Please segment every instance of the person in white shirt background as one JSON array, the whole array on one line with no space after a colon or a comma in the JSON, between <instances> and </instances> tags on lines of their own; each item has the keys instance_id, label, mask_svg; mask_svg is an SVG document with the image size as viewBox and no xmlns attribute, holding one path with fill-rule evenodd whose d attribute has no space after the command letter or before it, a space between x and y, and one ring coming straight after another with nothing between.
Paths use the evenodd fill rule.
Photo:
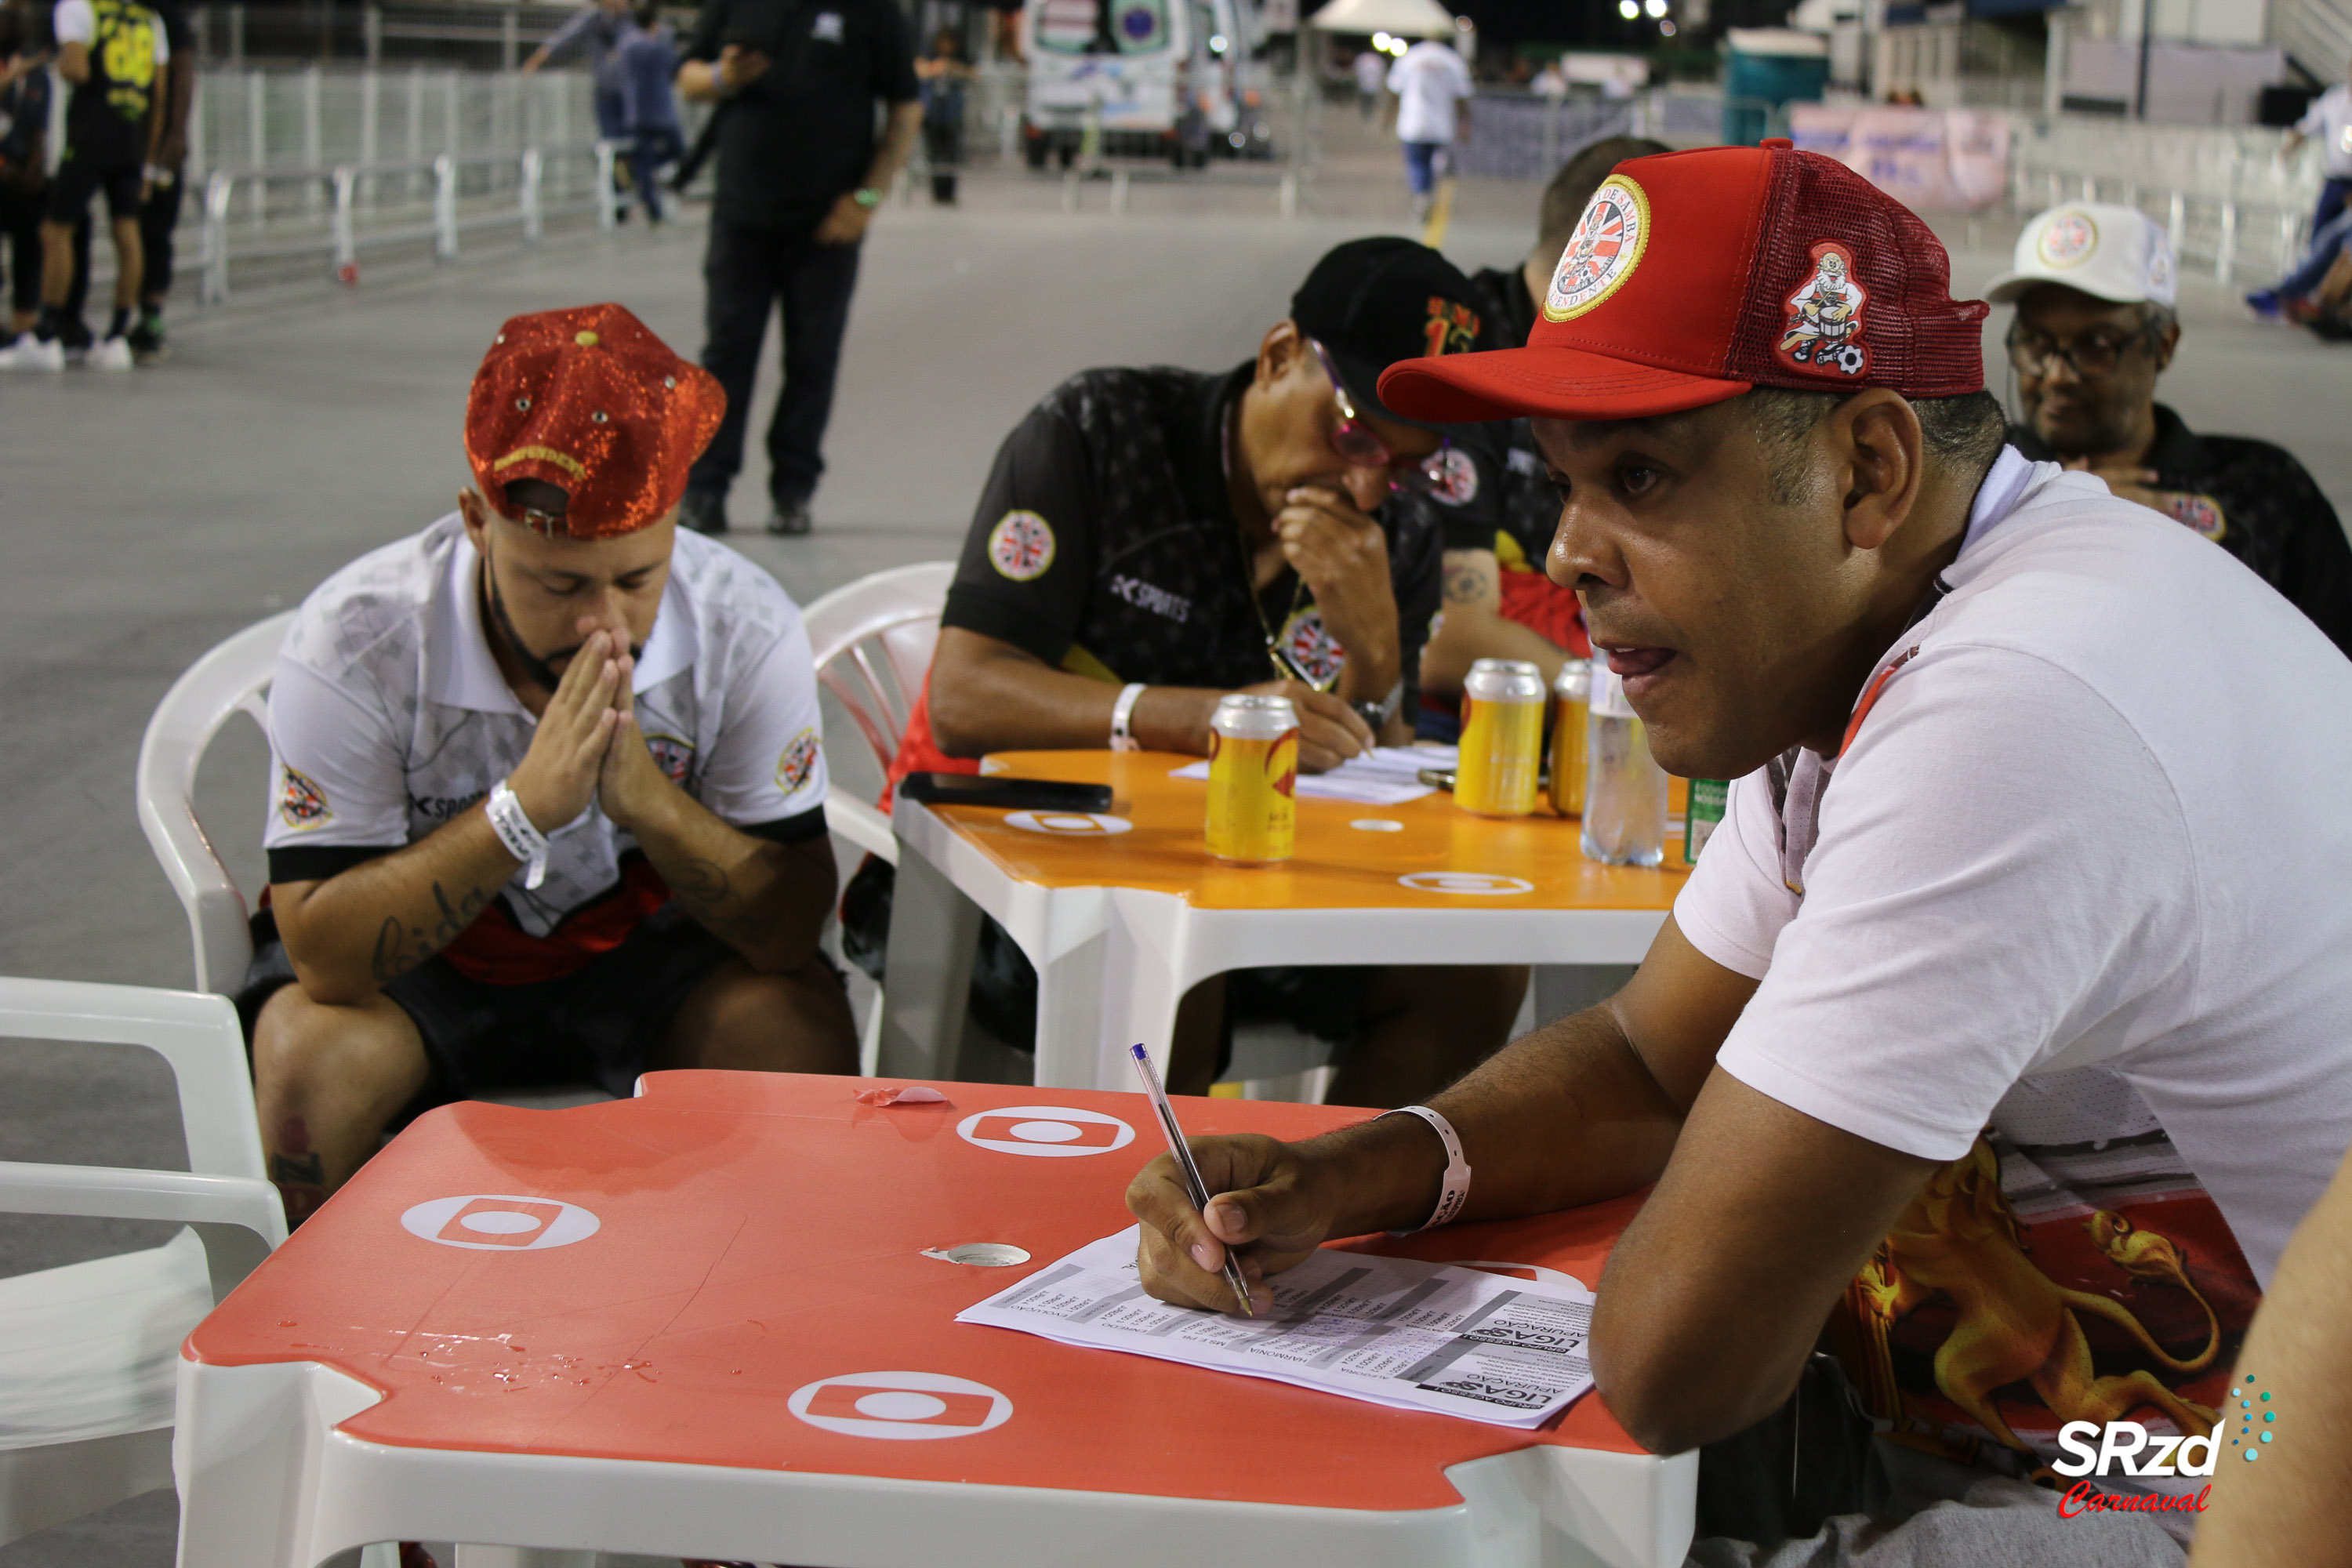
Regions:
<instances>
[{"instance_id":1,"label":"person in white shirt background","mask_svg":"<svg viewBox=\"0 0 2352 1568\"><path fill-rule=\"evenodd\" d=\"M1441 156L1452 146L1462 122L1462 105L1474 94L1475 85L1467 64L1451 45L1425 39L1411 47L1388 72L1387 86L1399 99L1396 130L1402 145L1415 222L1424 220L1432 205Z\"/></svg>"},{"instance_id":2,"label":"person in white shirt background","mask_svg":"<svg viewBox=\"0 0 2352 1568\"><path fill-rule=\"evenodd\" d=\"M1351 69L1358 88L1360 117L1366 121L1372 121L1380 108L1389 71L1389 63L1385 53L1377 47L1368 46L1356 55Z\"/></svg>"},{"instance_id":3,"label":"person in white shirt background","mask_svg":"<svg viewBox=\"0 0 2352 1568\"><path fill-rule=\"evenodd\" d=\"M2311 222L2315 235L2344 209L2348 195L2352 195L2352 79L2336 83L2312 101L2303 118L2292 128L2282 149L2282 156L2292 156L2307 139L2317 138L2322 141L2325 181Z\"/></svg>"}]
</instances>

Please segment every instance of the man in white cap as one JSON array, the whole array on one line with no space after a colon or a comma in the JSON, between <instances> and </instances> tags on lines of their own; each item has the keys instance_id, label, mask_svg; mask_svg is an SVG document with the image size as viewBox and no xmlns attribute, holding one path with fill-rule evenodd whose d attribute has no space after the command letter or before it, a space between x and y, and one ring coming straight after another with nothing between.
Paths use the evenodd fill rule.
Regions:
<instances>
[{"instance_id":1,"label":"man in white cap","mask_svg":"<svg viewBox=\"0 0 2352 1568\"><path fill-rule=\"evenodd\" d=\"M2180 335L2176 310L2177 269L2165 230L2133 206L2075 202L2049 209L2026 223L2009 270L1990 280L1986 298L2018 307L2007 338L2021 418L2009 437L2027 458L2098 473L2117 495L2149 507L2221 545L2302 609L2340 647L2352 654L2352 552L2331 505L2301 463L2276 445L2244 437L2198 435L2154 395L2158 377L2170 363Z\"/></svg>"}]
</instances>

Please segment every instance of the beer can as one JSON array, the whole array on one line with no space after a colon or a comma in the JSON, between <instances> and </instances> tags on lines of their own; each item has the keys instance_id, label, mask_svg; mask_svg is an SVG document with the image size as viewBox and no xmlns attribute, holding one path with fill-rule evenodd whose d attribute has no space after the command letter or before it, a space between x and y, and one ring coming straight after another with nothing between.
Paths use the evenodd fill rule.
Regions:
<instances>
[{"instance_id":1,"label":"beer can","mask_svg":"<svg viewBox=\"0 0 2352 1568\"><path fill-rule=\"evenodd\" d=\"M1584 808L1591 668L1586 660L1571 659L1564 664L1554 684L1555 717L1549 763L1549 796L1556 812L1564 816L1580 816Z\"/></svg>"},{"instance_id":2,"label":"beer can","mask_svg":"<svg viewBox=\"0 0 2352 1568\"><path fill-rule=\"evenodd\" d=\"M1693 779L1689 783L1685 821L1684 858L1685 863L1694 866L1709 837L1725 816L1729 781Z\"/></svg>"},{"instance_id":3,"label":"beer can","mask_svg":"<svg viewBox=\"0 0 2352 1568\"><path fill-rule=\"evenodd\" d=\"M1298 724L1294 703L1286 697L1231 693L1222 698L1212 721L1206 837L1209 853L1217 859L1242 864L1267 864L1289 859L1295 843Z\"/></svg>"},{"instance_id":4,"label":"beer can","mask_svg":"<svg viewBox=\"0 0 2352 1568\"><path fill-rule=\"evenodd\" d=\"M1535 809L1541 761L1545 690L1538 666L1525 661L1485 658L1475 660L1465 681L1454 797L1457 806L1485 816L1519 816Z\"/></svg>"}]
</instances>

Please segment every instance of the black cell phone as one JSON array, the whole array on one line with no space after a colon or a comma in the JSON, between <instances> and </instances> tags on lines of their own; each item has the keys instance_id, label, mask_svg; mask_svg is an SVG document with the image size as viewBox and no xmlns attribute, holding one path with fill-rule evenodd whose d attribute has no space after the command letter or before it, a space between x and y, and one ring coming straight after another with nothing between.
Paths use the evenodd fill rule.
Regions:
<instances>
[{"instance_id":1,"label":"black cell phone","mask_svg":"<svg viewBox=\"0 0 2352 1568\"><path fill-rule=\"evenodd\" d=\"M1021 809L1084 812L1108 811L1114 799L1108 785L1003 776L919 772L908 774L898 786L900 797L921 803L978 805L1009 810Z\"/></svg>"}]
</instances>

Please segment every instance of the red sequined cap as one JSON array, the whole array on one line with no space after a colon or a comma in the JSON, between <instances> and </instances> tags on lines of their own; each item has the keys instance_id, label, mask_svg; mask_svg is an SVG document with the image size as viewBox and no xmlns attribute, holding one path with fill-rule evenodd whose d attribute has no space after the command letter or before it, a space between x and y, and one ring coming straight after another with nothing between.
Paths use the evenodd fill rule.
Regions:
<instances>
[{"instance_id":1,"label":"red sequined cap","mask_svg":"<svg viewBox=\"0 0 2352 1568\"><path fill-rule=\"evenodd\" d=\"M688 468L711 438L725 409L725 394L711 374L677 356L624 306L606 303L513 317L504 324L473 379L464 428L467 456L480 491L495 511L551 535L593 540L633 532L667 516L684 493ZM543 481L563 490L568 502L559 517L509 502L506 487L522 479Z\"/></svg>"}]
</instances>

